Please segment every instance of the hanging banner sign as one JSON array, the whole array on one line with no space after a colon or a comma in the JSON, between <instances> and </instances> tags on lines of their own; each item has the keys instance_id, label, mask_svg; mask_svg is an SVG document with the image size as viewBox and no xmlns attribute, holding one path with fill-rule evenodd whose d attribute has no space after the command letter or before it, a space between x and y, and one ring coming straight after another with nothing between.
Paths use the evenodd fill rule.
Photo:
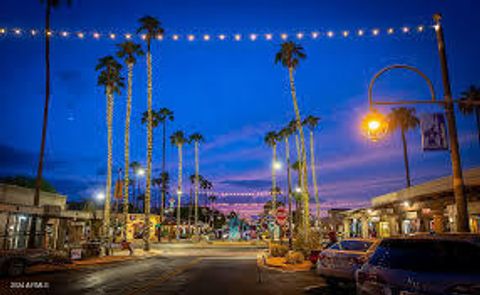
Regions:
<instances>
[{"instance_id":1,"label":"hanging banner sign","mask_svg":"<svg viewBox=\"0 0 480 295\"><path fill-rule=\"evenodd\" d=\"M115 185L114 194L114 198L118 200L119 199L123 199L123 182L122 180L118 180Z\"/></svg>"},{"instance_id":2,"label":"hanging banner sign","mask_svg":"<svg viewBox=\"0 0 480 295\"><path fill-rule=\"evenodd\" d=\"M424 151L431 151L448 150L447 129L444 115L441 113L434 113L432 114L426 114L422 115L420 124L421 128L422 136L422 147Z\"/></svg>"}]
</instances>

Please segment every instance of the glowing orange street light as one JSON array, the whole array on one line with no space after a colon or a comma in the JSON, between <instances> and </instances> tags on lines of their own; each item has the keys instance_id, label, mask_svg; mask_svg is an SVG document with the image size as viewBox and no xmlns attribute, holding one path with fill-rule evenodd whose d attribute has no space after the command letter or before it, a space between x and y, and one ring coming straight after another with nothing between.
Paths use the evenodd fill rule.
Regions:
<instances>
[{"instance_id":1,"label":"glowing orange street light","mask_svg":"<svg viewBox=\"0 0 480 295\"><path fill-rule=\"evenodd\" d=\"M374 109L371 109L370 113L367 114L363 119L361 124L362 132L367 138L374 142L384 138L387 133L388 129L388 122L385 116Z\"/></svg>"}]
</instances>

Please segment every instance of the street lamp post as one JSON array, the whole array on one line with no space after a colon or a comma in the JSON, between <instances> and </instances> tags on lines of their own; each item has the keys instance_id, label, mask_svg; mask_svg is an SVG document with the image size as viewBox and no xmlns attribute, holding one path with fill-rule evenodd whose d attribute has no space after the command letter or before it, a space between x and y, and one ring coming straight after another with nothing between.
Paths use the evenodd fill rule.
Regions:
<instances>
[{"instance_id":1,"label":"street lamp post","mask_svg":"<svg viewBox=\"0 0 480 295\"><path fill-rule=\"evenodd\" d=\"M445 101L439 101L436 100L433 86L429 78L417 68L406 65L393 65L380 70L371 80L368 91L368 96L371 113L366 116L362 125L371 139L375 141L382 137L387 129L385 120L383 116L379 115L373 107L375 105L398 105L421 104L439 104L444 106L447 120L450 145L450 150L453 174L453 188L455 200L456 212L456 232L469 232L467 201L464 189L460 156L454 109L454 101L452 97L449 79L442 25L440 24L441 17L438 13L434 15L435 26L434 26L436 33L442 73ZM398 101L392 102L379 101L374 102L372 96L373 86L378 77L387 72L394 69L404 69L415 72L425 80L429 88L431 96L431 100Z\"/></svg>"}]
</instances>

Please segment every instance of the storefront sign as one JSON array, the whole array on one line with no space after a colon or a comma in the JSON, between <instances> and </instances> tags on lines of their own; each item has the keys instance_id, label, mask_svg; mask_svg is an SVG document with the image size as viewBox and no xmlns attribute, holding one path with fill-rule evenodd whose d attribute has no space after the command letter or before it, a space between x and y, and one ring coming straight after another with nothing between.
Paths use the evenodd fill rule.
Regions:
<instances>
[{"instance_id":1,"label":"storefront sign","mask_svg":"<svg viewBox=\"0 0 480 295\"><path fill-rule=\"evenodd\" d=\"M415 211L408 211L410 212L406 212L406 219L410 219L410 220L418 218L417 217L417 212Z\"/></svg>"},{"instance_id":2,"label":"storefront sign","mask_svg":"<svg viewBox=\"0 0 480 295\"><path fill-rule=\"evenodd\" d=\"M82 249L80 248L76 248L78 249L71 249L70 254L71 259L74 260L80 260L82 257Z\"/></svg>"}]
</instances>

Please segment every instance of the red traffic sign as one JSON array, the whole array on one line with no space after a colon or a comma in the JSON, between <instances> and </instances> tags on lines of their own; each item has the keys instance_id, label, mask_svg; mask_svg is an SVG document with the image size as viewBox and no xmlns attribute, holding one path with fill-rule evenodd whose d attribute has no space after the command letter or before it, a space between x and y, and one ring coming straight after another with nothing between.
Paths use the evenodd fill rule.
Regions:
<instances>
[{"instance_id":1,"label":"red traffic sign","mask_svg":"<svg viewBox=\"0 0 480 295\"><path fill-rule=\"evenodd\" d=\"M277 223L281 225L285 224L285 222L287 218L287 212L285 208L283 207L279 207L276 211L276 219Z\"/></svg>"}]
</instances>

